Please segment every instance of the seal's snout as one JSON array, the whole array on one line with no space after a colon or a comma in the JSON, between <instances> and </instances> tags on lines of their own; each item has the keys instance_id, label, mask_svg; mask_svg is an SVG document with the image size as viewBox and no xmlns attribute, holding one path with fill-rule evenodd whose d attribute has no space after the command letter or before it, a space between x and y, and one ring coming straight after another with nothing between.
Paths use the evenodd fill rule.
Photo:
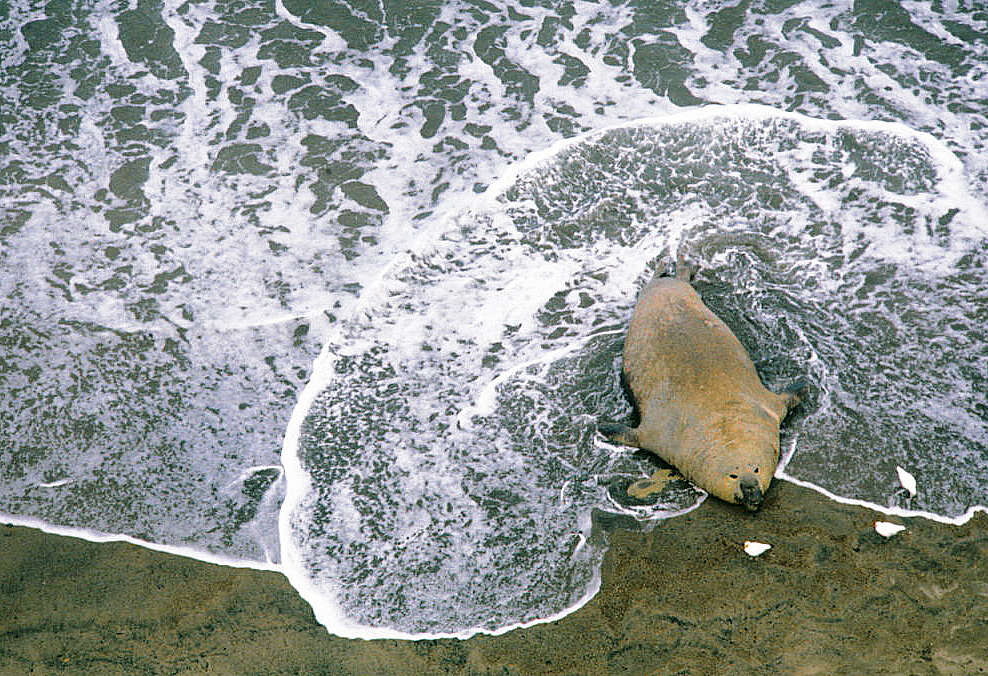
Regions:
<instances>
[{"instance_id":1,"label":"seal's snout","mask_svg":"<svg viewBox=\"0 0 988 676\"><path fill-rule=\"evenodd\" d=\"M757 479L752 475L746 475L741 477L739 482L740 494L737 501L751 511L756 511L760 506L764 497Z\"/></svg>"}]
</instances>

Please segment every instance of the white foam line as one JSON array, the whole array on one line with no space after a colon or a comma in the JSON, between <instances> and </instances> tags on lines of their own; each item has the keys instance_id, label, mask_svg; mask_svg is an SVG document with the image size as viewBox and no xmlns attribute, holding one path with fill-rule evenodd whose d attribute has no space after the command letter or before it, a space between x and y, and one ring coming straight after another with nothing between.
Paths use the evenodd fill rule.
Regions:
<instances>
[{"instance_id":1,"label":"white foam line","mask_svg":"<svg viewBox=\"0 0 988 676\"><path fill-rule=\"evenodd\" d=\"M338 357L329 350L328 339L319 356L315 359L311 370L312 376L300 395L287 426L281 457L286 487L278 522L282 571L299 594L312 608L317 621L333 634L348 638L357 638L363 636L347 631L349 627L338 607L324 592L318 590L307 573L299 551L293 544L291 514L311 489L311 482L298 457L302 425L317 395L333 380L334 372L333 365Z\"/></svg>"},{"instance_id":2,"label":"white foam line","mask_svg":"<svg viewBox=\"0 0 988 676\"><path fill-rule=\"evenodd\" d=\"M210 320L204 323L205 328L218 331L238 331L259 328L263 328L305 320L317 319L325 315L325 310L319 309L313 311L298 313L287 313L273 314L263 319L251 319L239 322L220 320Z\"/></svg>"},{"instance_id":3,"label":"white foam line","mask_svg":"<svg viewBox=\"0 0 988 676\"><path fill-rule=\"evenodd\" d=\"M372 629L374 636L361 636L358 638L383 638L413 640L431 640L447 638L452 638L464 640L480 634L499 636L514 630L528 628L538 625L557 621L580 609L596 596L600 589L601 583L600 566L594 569L594 574L587 592L571 606L547 617L508 625L492 630L480 627L471 628L458 633L409 634L392 630L384 630Z\"/></svg>"},{"instance_id":4,"label":"white foam line","mask_svg":"<svg viewBox=\"0 0 988 676\"><path fill-rule=\"evenodd\" d=\"M317 621L331 634L350 639L383 639L428 640L443 638L466 639L478 634L499 635L518 628L526 628L537 624L555 621L579 609L595 596L600 587L600 571L596 569L590 590L574 605L550 616L491 630L483 627L476 627L453 633L408 633L386 628L362 625L349 621L334 600L330 598L325 590L317 589L307 572L299 551L292 542L291 514L311 489L311 482L298 457L302 424L316 398L334 379L333 365L338 357L329 348L334 342L328 335L322 351L311 368L312 377L300 395L286 429L281 458L286 485L286 493L279 515L279 540L281 548L281 571L300 595L312 608ZM359 316L387 286L386 279L392 271L411 261L411 251L397 255L367 288L367 292L350 308L350 316ZM558 349L550 354L512 368L487 386L478 399L483 399L486 392L520 369L575 350L590 339L618 331L606 331L590 335L578 344Z\"/></svg>"},{"instance_id":5,"label":"white foam line","mask_svg":"<svg viewBox=\"0 0 988 676\"><path fill-rule=\"evenodd\" d=\"M979 511L988 513L988 506L978 505L970 507L961 515L954 517L950 517L922 510L913 510L897 507L887 507L865 500L840 496L818 485L806 480L799 479L785 471L795 454L798 437L798 431L793 437L787 452L780 461L773 478L787 481L796 485L813 490L838 503L862 507L891 516L908 517L918 517L941 523L956 525L964 525Z\"/></svg>"},{"instance_id":6,"label":"white foam line","mask_svg":"<svg viewBox=\"0 0 988 676\"><path fill-rule=\"evenodd\" d=\"M773 477L780 478L785 469L794 455L799 435L798 430L793 436L793 438L785 455L781 457Z\"/></svg>"},{"instance_id":7,"label":"white foam line","mask_svg":"<svg viewBox=\"0 0 988 676\"><path fill-rule=\"evenodd\" d=\"M347 309L345 315L324 338L323 348L313 362L310 379L300 394L287 425L281 455L286 489L279 515L279 542L281 550L281 571L300 595L312 608L317 621L325 627L329 633L345 638L363 639L382 638L433 638L433 635L413 635L380 628L363 626L348 621L336 602L325 590L318 589L308 574L299 549L293 544L291 515L311 490L311 479L299 460L301 428L316 398L336 378L333 367L338 357L331 347L340 343L343 326L361 316L370 314L372 308L386 300L391 289L400 284L389 278L395 271L411 264L416 256L435 246L434 241L442 229L438 226L421 234L410 249L398 253L371 277L360 296ZM441 216L437 219L445 225L446 219ZM461 637L457 634L434 637Z\"/></svg>"},{"instance_id":8,"label":"white foam line","mask_svg":"<svg viewBox=\"0 0 988 676\"><path fill-rule=\"evenodd\" d=\"M962 525L966 523L978 512L988 513L988 507L977 505L969 508L962 514L956 517L949 517L930 512L919 510L913 510L896 507L886 507L864 500L844 497L831 492L826 489L811 482L799 479L783 471L776 473L776 477L802 487L811 489L838 503L862 507L888 515L906 518L919 517L936 522L953 525Z\"/></svg>"},{"instance_id":9,"label":"white foam line","mask_svg":"<svg viewBox=\"0 0 988 676\"><path fill-rule=\"evenodd\" d=\"M493 199L501 195L523 175L556 156L561 152L619 129L662 126L709 120L714 118L762 120L776 119L793 120L809 129L829 131L845 128L888 133L918 141L933 155L944 169L940 177L940 186L949 194L965 194L972 198L963 205L970 214L974 223L988 223L988 209L970 193L965 180L963 163L944 143L928 132L918 131L898 122L870 120L825 120L760 104L744 103L708 105L672 114L631 120L561 140L544 149L530 154L522 161L510 166L484 193L484 198ZM988 224L984 230L988 234Z\"/></svg>"},{"instance_id":10,"label":"white foam line","mask_svg":"<svg viewBox=\"0 0 988 676\"><path fill-rule=\"evenodd\" d=\"M669 519L685 515L697 509L706 501L709 496L707 492L692 484L700 495L696 502L689 506L682 509L670 511L669 510L645 513L651 506L647 505L643 505L639 508L620 504L612 497L608 494L608 499L613 507L614 507L621 513L635 518L643 522L652 522Z\"/></svg>"},{"instance_id":11,"label":"white foam line","mask_svg":"<svg viewBox=\"0 0 988 676\"><path fill-rule=\"evenodd\" d=\"M569 345L551 351L528 361L517 364L501 373L486 385L477 396L474 405L463 409L458 413L456 418L458 426L462 429L469 429L472 425L472 418L489 414L493 411L496 388L502 383L515 374L531 366L554 361L581 348L589 341L600 336L623 333L623 329L609 330L591 334Z\"/></svg>"},{"instance_id":12,"label":"white foam line","mask_svg":"<svg viewBox=\"0 0 988 676\"><path fill-rule=\"evenodd\" d=\"M327 26L305 22L300 18L288 11L284 5L283 0L275 0L275 12L282 19L297 28L318 32L324 36L323 42L316 51L321 52L340 51L346 48L346 42L338 33Z\"/></svg>"},{"instance_id":13,"label":"white foam line","mask_svg":"<svg viewBox=\"0 0 988 676\"><path fill-rule=\"evenodd\" d=\"M71 478L65 478L49 482L35 484L38 488L54 488L66 485L73 482L75 480Z\"/></svg>"},{"instance_id":14,"label":"white foam line","mask_svg":"<svg viewBox=\"0 0 988 676\"><path fill-rule=\"evenodd\" d=\"M316 397L334 378L332 367L337 358L329 348L333 341L328 337L323 349L312 365L312 378L301 393L287 427L281 458L285 473L286 493L279 516L279 536L281 547L281 570L303 599L309 603L317 620L331 633L345 638L376 639L407 639L468 638L480 633L498 635L512 630L558 620L585 605L600 589L600 570L596 570L592 588L574 605L549 617L490 630L483 628L472 628L456 633L412 634L385 628L360 625L349 621L325 591L318 589L306 572L301 556L292 539L291 514L310 490L311 483L298 458L301 427ZM848 127L865 130L885 132L916 139L938 158L947 169L940 186L967 193L961 162L946 146L930 134L914 130L896 122L822 120L757 104L730 104L707 106L675 114L627 121L562 140L511 165L481 195L471 197L481 203L473 208L487 208L525 173L548 161L562 151L617 129L663 125L708 120L712 118L785 119L795 120L809 128L831 130ZM395 256L349 310L352 317L372 307L388 286L388 275L412 259L415 250L425 250L436 234L430 230L431 237L423 237L418 247ZM924 512L885 508L864 501L842 498L808 482L803 482L780 471L777 476L802 486L817 490L837 502L862 506L884 513L925 517L941 522L958 524L966 522L980 506L969 509L965 516L954 519ZM496 385L518 369L545 360L545 356L508 371L494 380L480 396L479 401ZM985 211L981 203L971 199L977 213ZM671 516L693 511L701 502ZM569 350L563 347L558 353L564 354Z\"/></svg>"},{"instance_id":15,"label":"white foam line","mask_svg":"<svg viewBox=\"0 0 988 676\"><path fill-rule=\"evenodd\" d=\"M566 506L565 496L565 492L567 488L572 482L571 480L567 480L563 482L560 488L559 495L559 503L558 507L561 509Z\"/></svg>"},{"instance_id":16,"label":"white foam line","mask_svg":"<svg viewBox=\"0 0 988 676\"><path fill-rule=\"evenodd\" d=\"M798 437L798 431L793 437L786 454L782 457L773 478L787 481L796 485L813 490L838 503L862 507L891 516L908 517L918 517L941 523L956 525L964 525L979 511L988 513L988 507L980 505L971 506L962 514L956 517L950 517L922 510L913 510L897 507L890 507L882 506L872 502L860 499L843 497L809 481L799 479L786 472L786 468L795 454Z\"/></svg>"},{"instance_id":17,"label":"white foam line","mask_svg":"<svg viewBox=\"0 0 988 676\"><path fill-rule=\"evenodd\" d=\"M277 470L280 479L283 474L283 469L281 465L264 465L262 466L254 466L246 468L240 472L238 476L227 484L224 488L224 490L228 489L238 484L242 484L250 477L259 472L267 470Z\"/></svg>"},{"instance_id":18,"label":"white foam line","mask_svg":"<svg viewBox=\"0 0 988 676\"><path fill-rule=\"evenodd\" d=\"M596 569L588 592L571 606L547 617L492 629L476 627L453 633L409 633L387 628L362 625L349 621L334 600L330 598L325 590L317 589L307 572L299 551L292 542L291 514L312 487L309 476L301 466L298 455L302 424L317 396L334 379L333 365L337 357L329 348L331 341L327 340L325 347L312 366L313 377L300 395L288 424L281 458L286 484L286 493L279 516L279 539L281 547L281 571L299 594L312 608L317 621L331 634L350 639L367 639L433 640L443 638L467 639L478 634L498 635L514 630L559 620L582 607L596 595L600 587L600 570ZM519 368L545 360L544 356L539 359L511 369L487 386L492 387ZM563 354L577 349L580 345L558 349L553 354ZM583 342L591 339L611 331L589 335ZM362 304L358 303L352 314L360 313Z\"/></svg>"},{"instance_id":19,"label":"white foam line","mask_svg":"<svg viewBox=\"0 0 988 676\"><path fill-rule=\"evenodd\" d=\"M187 547L155 543L120 534L110 534L80 527L54 526L40 519L12 515L0 512L0 523L36 529L51 534L76 538L96 543L123 542L164 553L197 560L207 563L231 567L276 572L283 572L279 564L258 562L205 552Z\"/></svg>"},{"instance_id":20,"label":"white foam line","mask_svg":"<svg viewBox=\"0 0 988 676\"><path fill-rule=\"evenodd\" d=\"M321 608L312 605L318 621L326 627L329 632L342 638L372 640L379 639L418 640L456 639L465 640L480 634L498 636L519 629L524 629L541 624L555 622L580 609L596 596L600 589L601 583L600 567L597 566L587 592L572 605L558 612L546 617L504 626L493 630L482 627L475 627L454 633L408 633L386 628L365 626L346 622L340 615L338 620L330 625L323 621L320 614Z\"/></svg>"}]
</instances>

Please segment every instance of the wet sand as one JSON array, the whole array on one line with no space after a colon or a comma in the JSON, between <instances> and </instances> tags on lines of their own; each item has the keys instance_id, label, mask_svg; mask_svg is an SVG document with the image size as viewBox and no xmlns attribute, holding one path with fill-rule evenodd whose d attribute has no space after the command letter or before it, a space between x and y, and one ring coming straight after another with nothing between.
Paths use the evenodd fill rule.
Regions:
<instances>
[{"instance_id":1,"label":"wet sand","mask_svg":"<svg viewBox=\"0 0 988 676\"><path fill-rule=\"evenodd\" d=\"M95 544L18 527L0 526L0 674L634 674L988 674L988 516L981 513L964 526L949 526L919 519L886 518L864 509L833 503L809 490L776 481L761 512L754 516L712 499L688 515L664 523L648 534L616 530L604 563L602 590L587 606L557 622L467 641L352 641L330 636L314 619L311 611L280 574L220 567L123 544ZM903 523L908 529L886 541L872 529L875 518ZM755 560L740 550L746 538L771 543L773 548Z\"/></svg>"}]
</instances>

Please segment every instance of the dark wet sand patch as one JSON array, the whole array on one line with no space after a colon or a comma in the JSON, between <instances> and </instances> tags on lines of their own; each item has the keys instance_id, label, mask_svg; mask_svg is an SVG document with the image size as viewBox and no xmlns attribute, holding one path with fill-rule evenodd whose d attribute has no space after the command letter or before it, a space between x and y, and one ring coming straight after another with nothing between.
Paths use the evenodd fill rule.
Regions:
<instances>
[{"instance_id":1,"label":"dark wet sand patch","mask_svg":"<svg viewBox=\"0 0 988 676\"><path fill-rule=\"evenodd\" d=\"M467 641L352 641L329 636L280 574L222 567L118 543L98 544L0 525L0 674L753 674L988 674L988 517L981 513L962 527L915 519L888 518L864 509L832 503L814 492L777 481L762 511L753 515L712 499L688 515L664 523L649 534L615 531L604 565L602 590L587 606L557 622ZM886 541L872 529L876 517L905 524L908 530ZM756 559L742 553L744 540L772 543L772 549Z\"/></svg>"}]
</instances>

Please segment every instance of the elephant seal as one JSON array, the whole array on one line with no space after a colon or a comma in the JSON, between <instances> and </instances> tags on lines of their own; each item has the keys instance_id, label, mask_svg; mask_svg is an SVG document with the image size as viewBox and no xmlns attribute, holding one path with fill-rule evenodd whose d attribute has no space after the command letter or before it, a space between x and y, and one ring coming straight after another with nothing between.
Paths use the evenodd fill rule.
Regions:
<instances>
[{"instance_id":1,"label":"elephant seal","mask_svg":"<svg viewBox=\"0 0 988 676\"><path fill-rule=\"evenodd\" d=\"M800 379L777 395L764 387L747 352L726 324L708 309L690 283L695 270L680 256L674 277L656 276L641 292L628 329L623 352L623 378L626 389L630 391L639 423L635 428L616 423L603 423L597 428L610 441L650 451L678 469L689 481L726 502L738 503L753 511L759 508L770 485L779 457L779 427L786 414L802 400L807 384Z\"/></svg>"}]
</instances>

